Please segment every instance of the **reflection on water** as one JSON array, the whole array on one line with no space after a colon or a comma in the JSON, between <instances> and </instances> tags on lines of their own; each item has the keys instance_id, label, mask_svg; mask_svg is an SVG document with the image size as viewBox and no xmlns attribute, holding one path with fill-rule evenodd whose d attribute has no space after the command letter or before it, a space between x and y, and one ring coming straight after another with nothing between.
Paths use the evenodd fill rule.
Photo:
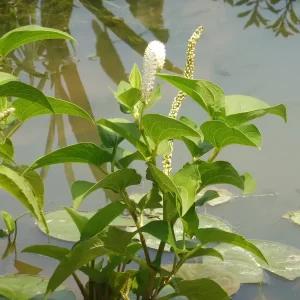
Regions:
<instances>
[{"instance_id":1,"label":"reflection on water","mask_svg":"<svg viewBox=\"0 0 300 300\"><path fill-rule=\"evenodd\" d=\"M294 6L296 0L285 0L283 1L277 0L224 0L224 2L234 7L238 8L239 12L237 16L240 18L246 19L245 28L252 26L263 27L273 30L276 36L281 35L287 37L296 33L300 33L300 16L299 11L297 16ZM212 0L215 1L223 1L221 0Z\"/></svg>"},{"instance_id":2,"label":"reflection on water","mask_svg":"<svg viewBox=\"0 0 300 300\"><path fill-rule=\"evenodd\" d=\"M176 63L184 62L186 39L198 25L207 25L208 34L204 34L199 55L201 75L224 86L230 92L247 93L248 89L253 89L260 97L258 86L267 85L266 92L262 91L262 97L267 97L266 101L283 102L288 101L297 109L299 102L292 102L294 84L281 84L296 77L292 68L295 64L287 61L279 66L289 68L289 79L270 77L271 73L278 73L277 64L278 56L292 52L294 48L299 47L291 33L298 33L299 25L299 2L288 0L277 1L273 0L185 0L185 5L179 0L15 0L11 1L0 0L0 35L21 25L38 24L63 30L76 36L78 45L61 40L48 41L27 45L16 51L4 62L3 69L21 77L46 93L78 105L97 118L104 117L111 112L118 113L108 95L107 86L127 79L133 61L140 61L149 40L157 39L167 44L168 57L173 58L166 62L165 68L168 72L183 73ZM291 193L287 196L270 197L266 200L257 199L238 202L208 210L212 213L230 220L235 226L242 225L241 230L247 237L277 240L300 247L290 236L299 234L300 230L286 222L282 223L278 221L282 213L294 209L298 200ZM101 144L96 128L86 120L73 117L52 116L48 120L45 116L37 123L31 123L45 128L42 141L32 140L37 143L24 149L24 158L31 154L31 150L39 144L42 148L34 153L33 160L43 154L76 142L90 142ZM249 150L245 150L249 155L249 159L244 161L233 151L226 156L255 174L262 189L275 187L282 190L281 182L268 167L279 164L279 169L298 174L297 166L293 163L284 169L286 163L280 163L285 159L277 147L274 151L272 144L280 136L286 137L281 123L270 132L268 124L264 127L267 142L264 146L267 151L256 156ZM93 166L85 173L77 170L75 165L65 164L60 175L58 167L42 168L41 174L47 183L51 181L50 197L53 202L53 208L58 209L62 204L62 198L70 199L69 186L76 180L101 180L103 173ZM0 263L0 274L31 269L23 263L32 263L49 271L44 275L49 276L53 267L52 261L41 263L42 259L36 263L32 256L16 253L13 245L6 249L6 244L0 240L0 254L12 254ZM270 287L264 285L263 294L268 299L282 299L283 293L275 289L277 285L285 292L290 291L288 299L298 299L299 294L290 288L297 283L284 282L277 278L271 278L275 284ZM20 227L19 250L32 243L48 243L47 238L38 233L30 219L25 226ZM272 32L253 28L256 27L272 29L276 35L290 37L286 39L275 38L271 46L265 44L263 50L257 51L249 46L251 35L246 35L251 31L260 36L255 42L261 42L267 37L272 39ZM245 286L235 299L244 300L251 300L261 294L256 286ZM295 179L286 187L289 191L295 188L299 181ZM118 196L111 192L105 192L106 199L113 200ZM272 56L268 49L270 46L281 49ZM280 87L278 98L272 90L280 81ZM293 129L298 126L295 108L294 118L291 122ZM193 104L189 104L182 109L193 113ZM166 97L172 99L174 92L165 89ZM10 202L7 207L13 214L15 207ZM95 97L91 89L91 81L95 87ZM253 222L252 212L260 222ZM247 29L243 33L239 31L244 25ZM105 204L101 201L96 203L96 207ZM282 235L277 233L283 231L290 233ZM194 13L201 10L206 12L202 14ZM293 148L297 157L297 145ZM234 80L238 82L233 91ZM184 28L179 33L175 28ZM288 203L284 202L285 198L291 199ZM38 133L38 129L34 128L33 133ZM192 117L201 119L203 115ZM164 105L169 108L167 100ZM33 268L32 272L40 271ZM289 144L286 139L283 144Z\"/></svg>"}]
</instances>

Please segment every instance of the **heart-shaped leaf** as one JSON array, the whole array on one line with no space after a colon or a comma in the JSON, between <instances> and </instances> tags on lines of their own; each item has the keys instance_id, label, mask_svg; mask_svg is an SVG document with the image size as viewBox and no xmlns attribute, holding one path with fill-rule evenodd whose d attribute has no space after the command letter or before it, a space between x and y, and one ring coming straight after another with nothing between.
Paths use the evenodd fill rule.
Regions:
<instances>
[{"instance_id":1,"label":"heart-shaped leaf","mask_svg":"<svg viewBox=\"0 0 300 300\"><path fill-rule=\"evenodd\" d=\"M148 114L143 116L143 124L146 135L151 138L154 143L158 146L163 140L170 139L180 139L184 136L200 137L200 133L196 130L190 127L184 123L180 121L167 117L157 114Z\"/></svg>"},{"instance_id":2,"label":"heart-shaped leaf","mask_svg":"<svg viewBox=\"0 0 300 300\"><path fill-rule=\"evenodd\" d=\"M245 123L257 118L261 117L267 114L273 114L281 117L285 121L287 121L286 111L286 107L282 104L274 106L270 106L264 102L258 99L249 96L237 95L230 95L225 97L226 109L226 117L225 119L226 123L232 126L238 126Z\"/></svg>"},{"instance_id":3,"label":"heart-shaped leaf","mask_svg":"<svg viewBox=\"0 0 300 300\"><path fill-rule=\"evenodd\" d=\"M206 141L207 141L213 145L219 150L220 150L226 146L234 144L238 144L248 146L256 147L260 149L262 141L262 138L260 133L256 126L252 124L248 125L244 125L237 127L232 127L228 126L225 122L217 120L209 121L205 122L201 125L201 129L204 135Z\"/></svg>"},{"instance_id":4,"label":"heart-shaped leaf","mask_svg":"<svg viewBox=\"0 0 300 300\"><path fill-rule=\"evenodd\" d=\"M157 76L170 83L179 89L184 92L199 104L200 104L205 111L213 118L220 116L225 116L225 97L224 93L220 87L211 82L204 80L197 80L184 78L184 77L165 74L157 74Z\"/></svg>"},{"instance_id":5,"label":"heart-shaped leaf","mask_svg":"<svg viewBox=\"0 0 300 300\"><path fill-rule=\"evenodd\" d=\"M237 280L241 283L262 283L264 279L263 269L257 261L257 257L253 254L240 247L228 244L221 244L214 247L217 251L221 253L224 258L224 262L218 259L213 257L204 257L203 262L204 266L208 267L213 266L217 268L219 267L227 270L236 277Z\"/></svg>"}]
</instances>

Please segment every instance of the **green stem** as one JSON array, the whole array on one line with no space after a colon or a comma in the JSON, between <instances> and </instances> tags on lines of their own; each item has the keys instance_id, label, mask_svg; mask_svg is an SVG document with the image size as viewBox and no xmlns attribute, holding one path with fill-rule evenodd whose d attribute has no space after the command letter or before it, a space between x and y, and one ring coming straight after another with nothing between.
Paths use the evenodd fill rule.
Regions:
<instances>
[{"instance_id":1,"label":"green stem","mask_svg":"<svg viewBox=\"0 0 300 300\"><path fill-rule=\"evenodd\" d=\"M213 162L216 157L217 157L220 152L220 150L219 149L215 149L211 156L209 157L208 162Z\"/></svg>"},{"instance_id":2,"label":"green stem","mask_svg":"<svg viewBox=\"0 0 300 300\"><path fill-rule=\"evenodd\" d=\"M110 173L105 170L105 168L104 170L102 166L98 166L98 167L102 173L103 172L106 176L107 175L109 174Z\"/></svg>"},{"instance_id":3,"label":"green stem","mask_svg":"<svg viewBox=\"0 0 300 300\"><path fill-rule=\"evenodd\" d=\"M16 223L19 219L28 214L30 214L30 212L28 211L26 212L25 212L21 214L17 217L16 216L15 221Z\"/></svg>"},{"instance_id":4,"label":"green stem","mask_svg":"<svg viewBox=\"0 0 300 300\"><path fill-rule=\"evenodd\" d=\"M75 272L73 273L72 274L72 275L76 283L80 290L80 291L84 298L84 300L89 300L89 299L88 295L87 295L84 287L82 283L78 277Z\"/></svg>"},{"instance_id":5,"label":"green stem","mask_svg":"<svg viewBox=\"0 0 300 300\"><path fill-rule=\"evenodd\" d=\"M136 214L135 211L132 206L128 195L126 191L125 190L120 194L122 195L128 210L133 219L134 222L138 230L139 229L141 228L140 223ZM151 261L147 245L143 234L141 233L143 232L139 232L139 235L140 239L144 252L146 261L149 266L151 266Z\"/></svg>"},{"instance_id":6,"label":"green stem","mask_svg":"<svg viewBox=\"0 0 300 300\"><path fill-rule=\"evenodd\" d=\"M6 137L9 138L21 127L22 123L20 121L16 126L12 128L12 129L8 134Z\"/></svg>"},{"instance_id":7,"label":"green stem","mask_svg":"<svg viewBox=\"0 0 300 300\"><path fill-rule=\"evenodd\" d=\"M115 165L116 158L117 146L113 148L112 156L111 167L111 171L113 174Z\"/></svg>"}]
</instances>

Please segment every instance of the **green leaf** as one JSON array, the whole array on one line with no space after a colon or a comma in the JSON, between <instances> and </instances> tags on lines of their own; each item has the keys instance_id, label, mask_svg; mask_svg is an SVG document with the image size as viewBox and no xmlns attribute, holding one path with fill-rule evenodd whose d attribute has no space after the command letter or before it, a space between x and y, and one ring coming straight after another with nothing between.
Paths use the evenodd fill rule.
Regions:
<instances>
[{"instance_id":1,"label":"green leaf","mask_svg":"<svg viewBox=\"0 0 300 300\"><path fill-rule=\"evenodd\" d=\"M139 229L138 230L137 232L144 232L148 233L163 242L167 243L171 246L176 250L177 249L176 244L175 238L172 226L169 222L164 221L160 220L156 220L148 223Z\"/></svg>"},{"instance_id":2,"label":"green leaf","mask_svg":"<svg viewBox=\"0 0 300 300\"><path fill-rule=\"evenodd\" d=\"M75 41L75 39L68 34L59 30L43 27L36 25L29 25L23 26L10 31L4 35L0 39L0 56L4 57L8 55L8 53L21 46L22 45L32 42L49 39L65 39Z\"/></svg>"},{"instance_id":3,"label":"green leaf","mask_svg":"<svg viewBox=\"0 0 300 300\"><path fill-rule=\"evenodd\" d=\"M200 137L199 132L180 121L161 115L157 114L148 114L144 116L142 120L145 132L148 137L150 137L155 144L158 145L164 140L169 139L180 139L184 136L189 136Z\"/></svg>"},{"instance_id":4,"label":"green leaf","mask_svg":"<svg viewBox=\"0 0 300 300\"><path fill-rule=\"evenodd\" d=\"M197 247L189 252L189 253L185 255L183 259L185 260L193 258L202 257L214 257L218 259L219 260L223 261L224 259L221 253L216 250L217 249L211 248L206 248L202 246L199 246Z\"/></svg>"},{"instance_id":5,"label":"green leaf","mask_svg":"<svg viewBox=\"0 0 300 300\"><path fill-rule=\"evenodd\" d=\"M201 183L201 175L198 169L198 165L186 165L171 177L179 192L181 196L182 206L182 215L183 217L194 203L196 194L200 183Z\"/></svg>"},{"instance_id":6,"label":"green leaf","mask_svg":"<svg viewBox=\"0 0 300 300\"><path fill-rule=\"evenodd\" d=\"M187 236L191 238L194 236L194 232L199 228L199 219L195 209L195 205L192 205L185 215L181 218L182 223L183 225L184 231Z\"/></svg>"},{"instance_id":7,"label":"green leaf","mask_svg":"<svg viewBox=\"0 0 300 300\"><path fill-rule=\"evenodd\" d=\"M131 71L129 78L130 83L133 88L135 88L140 89L141 87L142 77L138 67L135 63Z\"/></svg>"},{"instance_id":8,"label":"green leaf","mask_svg":"<svg viewBox=\"0 0 300 300\"><path fill-rule=\"evenodd\" d=\"M1 211L1 215L4 221L9 234L10 236L15 230L15 222L12 216L8 213L4 211Z\"/></svg>"},{"instance_id":9,"label":"green leaf","mask_svg":"<svg viewBox=\"0 0 300 300\"><path fill-rule=\"evenodd\" d=\"M240 288L240 283L233 273L230 272L226 269L219 266L220 265L193 263L186 263L181 266L179 270L176 274L176 277L179 277L185 280L192 280L196 279L207 278L213 280L223 288L230 296L236 293ZM215 258L215 261L222 262L221 260ZM162 267L165 268L165 266Z\"/></svg>"},{"instance_id":10,"label":"green leaf","mask_svg":"<svg viewBox=\"0 0 300 300\"><path fill-rule=\"evenodd\" d=\"M70 115L78 117L94 122L92 117L88 113L78 106L68 101L65 101L61 99L51 98L53 97L46 97L53 109L52 110L37 102L30 98L26 99L21 98L17 99L13 102L13 107L16 109L14 113L19 120L23 122L34 117L55 113L56 114L63 114Z\"/></svg>"},{"instance_id":11,"label":"green leaf","mask_svg":"<svg viewBox=\"0 0 300 300\"><path fill-rule=\"evenodd\" d=\"M220 150L226 146L234 144L237 144L256 147L260 149L262 141L262 138L260 133L256 126L252 124L248 125L244 125L237 127L229 127L226 123L222 121L215 120L213 121L209 121L205 122L201 125L201 129L204 135L206 141L210 142L213 145L219 150Z\"/></svg>"},{"instance_id":12,"label":"green leaf","mask_svg":"<svg viewBox=\"0 0 300 300\"><path fill-rule=\"evenodd\" d=\"M244 185L243 181L236 170L232 166L230 163L224 161L208 162L200 161L195 163L199 166L199 171L201 175L201 189L207 186L214 184L230 184L235 186L243 190L244 190Z\"/></svg>"},{"instance_id":13,"label":"green leaf","mask_svg":"<svg viewBox=\"0 0 300 300\"><path fill-rule=\"evenodd\" d=\"M83 199L84 194L94 185L94 183L85 181L76 181L72 184L71 188L71 192L73 200L73 207L74 209L78 209Z\"/></svg>"},{"instance_id":14,"label":"green leaf","mask_svg":"<svg viewBox=\"0 0 300 300\"><path fill-rule=\"evenodd\" d=\"M241 177L242 181L243 179L244 185L244 194L250 194L254 192L256 190L257 186L255 181L251 174L247 173L243 174Z\"/></svg>"},{"instance_id":15,"label":"green leaf","mask_svg":"<svg viewBox=\"0 0 300 300\"><path fill-rule=\"evenodd\" d=\"M189 137L182 137L182 138L184 142L191 154L193 158L197 158L196 159L202 156L208 152L213 149L213 145L210 143L206 141L203 141L203 138Z\"/></svg>"},{"instance_id":16,"label":"green leaf","mask_svg":"<svg viewBox=\"0 0 300 300\"><path fill-rule=\"evenodd\" d=\"M161 191L165 192L166 193L171 193L176 195L180 200L181 202L181 195L175 184L171 179L171 178L155 166L151 164L148 164L147 175L147 179L153 181L157 183Z\"/></svg>"},{"instance_id":17,"label":"green leaf","mask_svg":"<svg viewBox=\"0 0 300 300\"><path fill-rule=\"evenodd\" d=\"M155 187L153 187L147 194L142 197L138 203L138 208L139 208L141 212L145 209L151 209L160 208L163 206L159 203L162 201L162 198L160 194L159 195L159 190Z\"/></svg>"},{"instance_id":18,"label":"green leaf","mask_svg":"<svg viewBox=\"0 0 300 300\"><path fill-rule=\"evenodd\" d=\"M203 257L203 264L207 266L207 267L212 266L223 268L235 276L237 280L241 283L259 283L263 282L264 278L264 274L262 268L257 261L257 257L251 253L242 248L228 244L220 244L213 248L223 255L224 261L222 261L213 257Z\"/></svg>"},{"instance_id":19,"label":"green leaf","mask_svg":"<svg viewBox=\"0 0 300 300\"><path fill-rule=\"evenodd\" d=\"M17 77L9 73L4 72L0 72L0 84L4 84L11 81L19 81L21 80ZM0 111L2 111L1 109L0 107Z\"/></svg>"},{"instance_id":20,"label":"green leaf","mask_svg":"<svg viewBox=\"0 0 300 300\"><path fill-rule=\"evenodd\" d=\"M109 285L112 290L111 300L116 300L120 299L120 297L124 299L128 299L127 295L130 292L133 281L134 278L137 272L136 270L128 270L125 272L112 272L108 280Z\"/></svg>"},{"instance_id":21,"label":"green leaf","mask_svg":"<svg viewBox=\"0 0 300 300\"><path fill-rule=\"evenodd\" d=\"M176 286L178 290L178 294L181 295L185 296L190 300L200 300L198 299L205 300L230 300L227 293L214 281L209 279L203 279L190 280L186 280L178 281Z\"/></svg>"},{"instance_id":22,"label":"green leaf","mask_svg":"<svg viewBox=\"0 0 300 300\"><path fill-rule=\"evenodd\" d=\"M105 163L110 161L111 155L105 151L102 150L93 143L79 143L59 149L43 156L34 162L28 169L28 171L33 169L42 168L40 167L51 165L63 163L85 163L100 166Z\"/></svg>"},{"instance_id":23,"label":"green leaf","mask_svg":"<svg viewBox=\"0 0 300 300\"><path fill-rule=\"evenodd\" d=\"M156 87L152 90L150 95L150 99L146 106L147 109L153 106L156 102L162 98L162 89L161 84L158 84L157 87Z\"/></svg>"},{"instance_id":24,"label":"green leaf","mask_svg":"<svg viewBox=\"0 0 300 300\"><path fill-rule=\"evenodd\" d=\"M72 209L67 207L63 207L67 212L70 216L76 225L80 233L82 233L83 230L86 224L88 223L89 219L85 216L84 216Z\"/></svg>"},{"instance_id":25,"label":"green leaf","mask_svg":"<svg viewBox=\"0 0 300 300\"><path fill-rule=\"evenodd\" d=\"M30 183L23 177L13 170L9 168L2 165L0 168L0 188L2 188L11 194L16 198L34 215L38 222L42 223L47 230L47 225L44 219L43 213L41 209L40 203L33 191Z\"/></svg>"},{"instance_id":26,"label":"green leaf","mask_svg":"<svg viewBox=\"0 0 300 300\"><path fill-rule=\"evenodd\" d=\"M195 203L196 206L202 206L207 202L214 199L219 197L219 195L217 191L211 190L207 190Z\"/></svg>"},{"instance_id":27,"label":"green leaf","mask_svg":"<svg viewBox=\"0 0 300 300\"><path fill-rule=\"evenodd\" d=\"M265 262L267 263L266 259L262 253L255 245L248 241L243 237L239 235L214 228L207 228L203 229L198 229L198 230L195 234L203 246L204 245L210 243L219 242L228 243L242 248L254 254Z\"/></svg>"},{"instance_id":28,"label":"green leaf","mask_svg":"<svg viewBox=\"0 0 300 300\"><path fill-rule=\"evenodd\" d=\"M81 240L86 240L92 237L101 232L114 220L120 215L121 215L126 207L125 205L119 202L112 202L107 205L103 208L98 211L95 215L88 220L87 218L87 221L82 231L81 232Z\"/></svg>"},{"instance_id":29,"label":"green leaf","mask_svg":"<svg viewBox=\"0 0 300 300\"><path fill-rule=\"evenodd\" d=\"M251 242L261 251L268 261L268 265L265 264L265 262L258 259L259 264L264 268L269 271L277 275L285 278L289 280L293 280L300 277L300 250L283 244L273 242L258 240L252 240Z\"/></svg>"},{"instance_id":30,"label":"green leaf","mask_svg":"<svg viewBox=\"0 0 300 300\"><path fill-rule=\"evenodd\" d=\"M46 295L49 295L55 291L57 287L69 277L72 273L91 261L103 255L111 253L117 254L126 255L126 249L127 245L131 242L134 233L127 232L113 227L108 227L106 230L98 234L89 240L83 241L78 244L67 254L63 260L58 266L51 277L48 284L47 288Z\"/></svg>"},{"instance_id":31,"label":"green leaf","mask_svg":"<svg viewBox=\"0 0 300 300\"><path fill-rule=\"evenodd\" d=\"M49 228L49 233L48 235L54 238L65 241L72 242L76 242L80 240L80 234L74 222L68 213L64 210L60 210L44 214ZM108 225L112 226L121 227L123 228L130 227L135 227L134 222L131 217L119 216ZM89 220L96 212L78 212L83 216L87 217ZM39 225L39 229L44 233L47 234L44 229L44 228ZM144 221L145 223L149 220L144 216Z\"/></svg>"},{"instance_id":32,"label":"green leaf","mask_svg":"<svg viewBox=\"0 0 300 300\"><path fill-rule=\"evenodd\" d=\"M263 116L267 114L273 114L279 116L286 122L287 120L286 111L286 107L282 104L274 106L270 106L264 102L256 98L240 95L231 95L225 97L226 107L226 116L225 120L228 125L233 126L237 126L248 122L252 120Z\"/></svg>"},{"instance_id":33,"label":"green leaf","mask_svg":"<svg viewBox=\"0 0 300 300\"><path fill-rule=\"evenodd\" d=\"M52 258L57 260L60 261L70 252L70 250L66 248L54 245L33 245L28 247L27 247L22 250L23 253L31 253L40 255Z\"/></svg>"},{"instance_id":34,"label":"green leaf","mask_svg":"<svg viewBox=\"0 0 300 300\"><path fill-rule=\"evenodd\" d=\"M121 192L127 187L140 184L142 177L133 169L122 169L108 175L101 180L97 183L92 186L87 192L81 196L81 201L93 192L101 188L113 190L116 193Z\"/></svg>"},{"instance_id":35,"label":"green leaf","mask_svg":"<svg viewBox=\"0 0 300 300\"><path fill-rule=\"evenodd\" d=\"M118 146L124 139L125 138L119 135L119 134L115 132L111 129L107 127L100 124L98 126L98 130L101 142L106 148L114 148Z\"/></svg>"},{"instance_id":36,"label":"green leaf","mask_svg":"<svg viewBox=\"0 0 300 300\"><path fill-rule=\"evenodd\" d=\"M134 123L132 123L125 119L101 119L95 123L100 124L101 124L111 129L122 136L127 140L142 154L144 158L147 158L150 154L145 144L142 142L140 140L141 133L140 132L137 125Z\"/></svg>"},{"instance_id":37,"label":"green leaf","mask_svg":"<svg viewBox=\"0 0 300 300\"><path fill-rule=\"evenodd\" d=\"M47 286L48 280L41 277L29 275L21 274L14 274L12 275L5 275L0 277L0 293L5 299L16 300L42 299L45 292ZM76 300L76 295L70 290L63 286L58 286L56 290L51 297L51 300L57 300L61 299L68 300Z\"/></svg>"},{"instance_id":38,"label":"green leaf","mask_svg":"<svg viewBox=\"0 0 300 300\"><path fill-rule=\"evenodd\" d=\"M5 229L0 229L0 238L3 238L8 236L8 231Z\"/></svg>"},{"instance_id":39,"label":"green leaf","mask_svg":"<svg viewBox=\"0 0 300 300\"><path fill-rule=\"evenodd\" d=\"M32 102L34 102L40 104L40 106L44 107L52 112L54 112L52 107L49 101L45 95L39 90L31 86L21 82L17 81L10 81L6 83L0 83L0 97L9 97L7 96L17 97L21 98L28 99Z\"/></svg>"},{"instance_id":40,"label":"green leaf","mask_svg":"<svg viewBox=\"0 0 300 300\"><path fill-rule=\"evenodd\" d=\"M119 103L127 108L131 111L132 111L135 105L141 98L141 90L136 88L131 88L121 93L115 93L115 97L116 97Z\"/></svg>"},{"instance_id":41,"label":"green leaf","mask_svg":"<svg viewBox=\"0 0 300 300\"><path fill-rule=\"evenodd\" d=\"M127 154L126 151L125 151L123 156L117 160L118 164L123 168L127 168L133 161L138 160L144 160L143 155L139 152L137 151L133 153Z\"/></svg>"},{"instance_id":42,"label":"green leaf","mask_svg":"<svg viewBox=\"0 0 300 300\"><path fill-rule=\"evenodd\" d=\"M157 76L170 83L176 87L181 90L202 106L202 107L210 116L214 118L220 116L225 116L225 96L223 92L220 87L211 82L204 80L196 80L184 78L184 77L165 74L157 74Z\"/></svg>"},{"instance_id":43,"label":"green leaf","mask_svg":"<svg viewBox=\"0 0 300 300\"><path fill-rule=\"evenodd\" d=\"M12 162L14 162L14 148L12 143L10 139L8 138L4 139L6 140L0 142L0 158L2 158L7 161Z\"/></svg>"},{"instance_id":44,"label":"green leaf","mask_svg":"<svg viewBox=\"0 0 300 300\"><path fill-rule=\"evenodd\" d=\"M37 200L41 212L43 211L44 203L44 187L43 180L39 174L34 170L28 171L27 173L23 173L27 170L28 166L6 166L20 174L19 175L24 177L30 185L33 192Z\"/></svg>"}]
</instances>

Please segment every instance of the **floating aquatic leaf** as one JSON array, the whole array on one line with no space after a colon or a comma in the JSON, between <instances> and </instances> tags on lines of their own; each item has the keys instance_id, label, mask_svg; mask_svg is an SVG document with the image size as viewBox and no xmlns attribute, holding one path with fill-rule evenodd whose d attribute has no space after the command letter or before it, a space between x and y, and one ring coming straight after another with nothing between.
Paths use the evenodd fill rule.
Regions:
<instances>
[{"instance_id":1,"label":"floating aquatic leaf","mask_svg":"<svg viewBox=\"0 0 300 300\"><path fill-rule=\"evenodd\" d=\"M49 281L41 277L21 274L14 274L12 275L7 275L0 277L0 300L30 300L28 299L42 300L44 296L47 286L48 282ZM73 291L68 290L65 286L59 286L53 294L47 300L76 300L76 296Z\"/></svg>"},{"instance_id":2,"label":"floating aquatic leaf","mask_svg":"<svg viewBox=\"0 0 300 300\"><path fill-rule=\"evenodd\" d=\"M224 261L221 260L214 257L203 257L203 264L207 266L207 267L212 266L225 269L235 276L237 280L241 283L259 283L263 282L263 270L257 260L257 257L242 248L228 244L221 244L213 248L222 254Z\"/></svg>"},{"instance_id":3,"label":"floating aquatic leaf","mask_svg":"<svg viewBox=\"0 0 300 300\"><path fill-rule=\"evenodd\" d=\"M300 211L290 211L292 212L288 212L285 214L283 216L284 219L288 219L295 223L295 224L300 225Z\"/></svg>"}]
</instances>

